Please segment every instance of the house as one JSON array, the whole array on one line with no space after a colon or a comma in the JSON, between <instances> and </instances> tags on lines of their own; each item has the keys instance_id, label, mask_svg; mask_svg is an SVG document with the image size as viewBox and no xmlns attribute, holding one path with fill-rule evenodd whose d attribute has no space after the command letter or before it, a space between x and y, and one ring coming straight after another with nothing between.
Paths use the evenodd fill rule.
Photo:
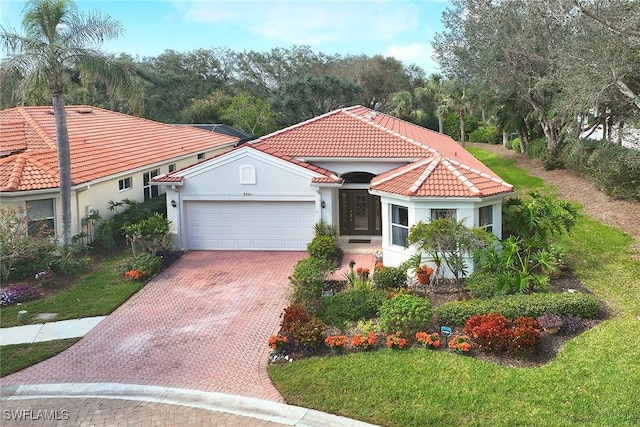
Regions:
<instances>
[{"instance_id":1,"label":"house","mask_svg":"<svg viewBox=\"0 0 640 427\"><path fill-rule=\"evenodd\" d=\"M304 250L313 237L313 225L321 219L338 227L340 235L357 237L380 236L385 265L397 265L414 253L405 244L409 228L419 220L427 221L446 216L464 220L467 224L483 227L501 237L501 210L503 199L513 193L513 188L449 137L361 106L354 106L337 110L267 135L204 162L154 178L154 183L166 188L169 217L177 246L189 250Z\"/></svg>"},{"instance_id":2,"label":"house","mask_svg":"<svg viewBox=\"0 0 640 427\"><path fill-rule=\"evenodd\" d=\"M127 199L142 201L158 195L163 188L150 185L152 178L184 167L232 149L239 141L238 137L187 126L178 127L86 105L66 107L71 163L71 189L72 235L87 231L87 216L97 213L104 218L110 217L109 202ZM47 106L13 108L0 111L0 207L29 207L32 220L46 223L53 233L60 234L62 227L55 125L52 106Z\"/></svg>"}]
</instances>

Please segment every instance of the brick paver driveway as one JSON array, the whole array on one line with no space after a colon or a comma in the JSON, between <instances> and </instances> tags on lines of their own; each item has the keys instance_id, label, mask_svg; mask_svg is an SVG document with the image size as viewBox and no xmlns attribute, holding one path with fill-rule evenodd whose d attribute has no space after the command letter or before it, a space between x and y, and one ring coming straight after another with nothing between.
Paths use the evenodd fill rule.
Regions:
<instances>
[{"instance_id":1,"label":"brick paver driveway","mask_svg":"<svg viewBox=\"0 0 640 427\"><path fill-rule=\"evenodd\" d=\"M196 251L187 253L176 263L153 280L70 349L40 364L3 378L1 385L49 383L122 383L164 386L234 394L282 402L282 398L268 378L266 368L269 349L266 344L269 336L278 331L281 311L287 306L288 278L298 260L307 255L303 252L223 252Z\"/></svg>"}]
</instances>

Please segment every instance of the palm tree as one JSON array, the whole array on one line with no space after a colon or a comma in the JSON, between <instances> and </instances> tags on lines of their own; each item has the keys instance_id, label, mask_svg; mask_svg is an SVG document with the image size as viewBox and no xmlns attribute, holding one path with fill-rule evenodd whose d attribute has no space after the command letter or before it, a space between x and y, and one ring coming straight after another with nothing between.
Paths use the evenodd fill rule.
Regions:
<instances>
[{"instance_id":1,"label":"palm tree","mask_svg":"<svg viewBox=\"0 0 640 427\"><path fill-rule=\"evenodd\" d=\"M465 115L469 108L469 101L464 87L459 82L448 80L443 87L445 91L445 98L449 107L453 109L459 119L460 127L460 144L464 147L466 146L465 135Z\"/></svg>"},{"instance_id":2,"label":"palm tree","mask_svg":"<svg viewBox=\"0 0 640 427\"><path fill-rule=\"evenodd\" d=\"M66 247L71 241L71 163L64 97L65 81L68 77L70 68L75 66L84 80L102 83L107 87L115 88L129 80L130 70L124 67L113 58L93 47L108 39L116 38L124 31L119 22L95 12L86 15L80 14L72 0L31 0L26 3L22 22L24 35L0 26L0 42L8 55L2 62L3 76L16 76L20 79L5 83L12 84L16 93L26 94L29 89L46 87L52 99L55 120L59 170L59 180L62 211L62 240Z\"/></svg>"},{"instance_id":3,"label":"palm tree","mask_svg":"<svg viewBox=\"0 0 640 427\"><path fill-rule=\"evenodd\" d=\"M438 74L433 74L428 78L427 87L428 91L435 105L435 109L438 120L439 133L444 134L444 117L448 111L447 99L445 94L444 83L442 76Z\"/></svg>"}]
</instances>

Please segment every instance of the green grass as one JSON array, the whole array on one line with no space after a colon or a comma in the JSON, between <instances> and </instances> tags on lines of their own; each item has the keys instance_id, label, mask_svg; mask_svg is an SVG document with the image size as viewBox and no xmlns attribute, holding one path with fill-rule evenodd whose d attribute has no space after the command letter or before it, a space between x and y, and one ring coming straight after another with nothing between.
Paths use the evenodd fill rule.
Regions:
<instances>
[{"instance_id":1,"label":"green grass","mask_svg":"<svg viewBox=\"0 0 640 427\"><path fill-rule=\"evenodd\" d=\"M497 154L486 151L476 147L468 147L466 149L505 181L514 186L517 193L520 197L533 190L537 189L549 191L553 191L551 187L547 186L542 179L532 176L526 171L515 166L515 161L510 159L505 159Z\"/></svg>"},{"instance_id":2,"label":"green grass","mask_svg":"<svg viewBox=\"0 0 640 427\"><path fill-rule=\"evenodd\" d=\"M113 258L103 262L92 272L85 277L74 287L46 299L3 308L0 313L0 319L2 327L18 326L17 313L21 310L27 310L29 314L28 321L22 324L39 323L43 322L32 317L39 313L58 313L54 321L86 317L108 315L142 287L142 283L127 280L117 272L117 266L123 260L123 255L118 255Z\"/></svg>"},{"instance_id":3,"label":"green grass","mask_svg":"<svg viewBox=\"0 0 640 427\"><path fill-rule=\"evenodd\" d=\"M3 377L35 364L41 361L49 358L63 351L77 342L80 338L67 339L27 344L9 345L0 347L0 377Z\"/></svg>"},{"instance_id":4,"label":"green grass","mask_svg":"<svg viewBox=\"0 0 640 427\"><path fill-rule=\"evenodd\" d=\"M637 403L640 380L640 321L635 317L640 315L640 262L633 260L629 247L631 239L621 231L581 216L572 234L558 240L567 250L568 262L585 285L610 305L614 315L596 327L566 343L555 360L546 365L536 368L514 368L496 365L443 351L412 349L405 351L382 350L369 353L356 353L338 357L305 359L284 365L271 365L268 373L288 403L307 407L387 426L459 425L464 426L633 426L640 425L640 407ZM476 154L504 179L516 185L531 189L543 187L542 183L507 161L473 148Z\"/></svg>"}]
</instances>

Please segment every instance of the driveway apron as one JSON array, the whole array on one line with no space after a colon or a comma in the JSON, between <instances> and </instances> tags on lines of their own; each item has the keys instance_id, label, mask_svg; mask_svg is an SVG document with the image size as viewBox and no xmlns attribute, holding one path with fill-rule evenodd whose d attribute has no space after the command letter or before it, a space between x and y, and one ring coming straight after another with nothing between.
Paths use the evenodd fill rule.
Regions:
<instances>
[{"instance_id":1,"label":"driveway apron","mask_svg":"<svg viewBox=\"0 0 640 427\"><path fill-rule=\"evenodd\" d=\"M80 342L53 358L2 379L2 386L25 384L60 383L121 383L164 386L233 394L281 402L282 398L271 382L266 371L269 350L267 343L269 336L278 331L281 311L287 306L288 278L298 260L307 255L303 252L195 251L186 253L174 264L155 278L84 337Z\"/></svg>"}]
</instances>

